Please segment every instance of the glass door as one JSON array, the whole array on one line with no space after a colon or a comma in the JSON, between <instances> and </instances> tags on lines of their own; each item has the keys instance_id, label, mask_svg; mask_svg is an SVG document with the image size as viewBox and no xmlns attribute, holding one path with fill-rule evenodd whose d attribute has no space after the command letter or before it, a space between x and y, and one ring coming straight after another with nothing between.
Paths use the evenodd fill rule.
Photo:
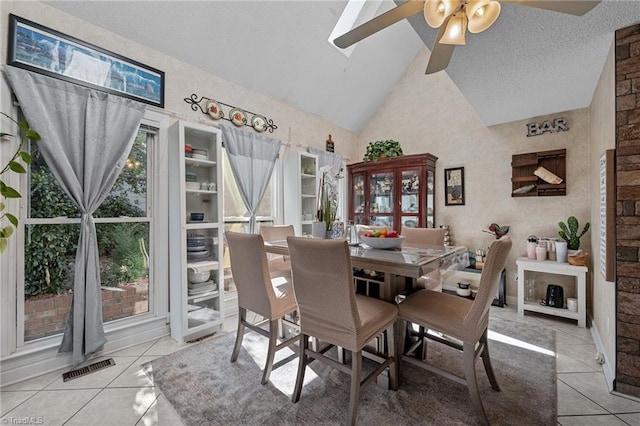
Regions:
<instances>
[{"instance_id":1,"label":"glass door","mask_svg":"<svg viewBox=\"0 0 640 426\"><path fill-rule=\"evenodd\" d=\"M355 224L365 224L366 205L365 192L365 177L363 172L359 174L354 174L352 178L352 198L351 202L352 216Z\"/></svg>"},{"instance_id":2,"label":"glass door","mask_svg":"<svg viewBox=\"0 0 640 426\"><path fill-rule=\"evenodd\" d=\"M413 227L425 226L420 223L420 209L421 205L420 194L420 179L421 171L419 167L415 169L405 170L401 171L401 188L400 219L401 227L403 228L408 227L415 228Z\"/></svg>"},{"instance_id":3,"label":"glass door","mask_svg":"<svg viewBox=\"0 0 640 426\"><path fill-rule=\"evenodd\" d=\"M394 199L394 174L392 170L388 172L371 173L369 183L369 200L370 204L369 217L369 225L376 226L385 226L392 230L394 226L394 210L395 206Z\"/></svg>"}]
</instances>

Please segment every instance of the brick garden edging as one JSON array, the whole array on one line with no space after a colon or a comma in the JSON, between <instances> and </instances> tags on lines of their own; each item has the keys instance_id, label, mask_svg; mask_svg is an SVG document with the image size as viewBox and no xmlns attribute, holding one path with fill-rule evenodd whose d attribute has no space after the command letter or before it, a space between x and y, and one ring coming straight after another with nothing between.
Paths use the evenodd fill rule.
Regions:
<instances>
[{"instance_id":1,"label":"brick garden edging","mask_svg":"<svg viewBox=\"0 0 640 426\"><path fill-rule=\"evenodd\" d=\"M65 293L57 295L50 295L46 297L34 297L25 301L24 313L25 341L33 340L62 332L65 326L72 300L72 293ZM102 304L103 318L105 322L130 316L148 311L148 284L134 284L120 285L111 290L102 289Z\"/></svg>"}]
</instances>

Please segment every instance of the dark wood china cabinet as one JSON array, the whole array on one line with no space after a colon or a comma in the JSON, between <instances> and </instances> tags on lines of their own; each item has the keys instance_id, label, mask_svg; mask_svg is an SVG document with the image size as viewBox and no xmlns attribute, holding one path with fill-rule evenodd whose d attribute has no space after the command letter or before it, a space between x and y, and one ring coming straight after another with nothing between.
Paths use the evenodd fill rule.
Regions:
<instances>
[{"instance_id":1,"label":"dark wood china cabinet","mask_svg":"<svg viewBox=\"0 0 640 426\"><path fill-rule=\"evenodd\" d=\"M355 224L382 226L401 231L402 227L435 227L435 202L434 198L435 174L437 157L430 154L405 155L386 160L380 160L376 162L364 162L352 164L347 166L349 174L349 220L353 220Z\"/></svg>"}]
</instances>

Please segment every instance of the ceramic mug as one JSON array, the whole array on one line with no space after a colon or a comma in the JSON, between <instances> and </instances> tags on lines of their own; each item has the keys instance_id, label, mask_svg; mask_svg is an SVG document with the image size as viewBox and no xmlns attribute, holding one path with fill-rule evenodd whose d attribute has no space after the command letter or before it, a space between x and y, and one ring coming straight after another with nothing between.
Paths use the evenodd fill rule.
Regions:
<instances>
[{"instance_id":1,"label":"ceramic mug","mask_svg":"<svg viewBox=\"0 0 640 426\"><path fill-rule=\"evenodd\" d=\"M556 241L555 244L556 254L556 258L557 262L564 263L568 262L567 261L567 242L565 241Z\"/></svg>"},{"instance_id":2,"label":"ceramic mug","mask_svg":"<svg viewBox=\"0 0 640 426\"><path fill-rule=\"evenodd\" d=\"M547 256L547 253L546 244L543 243L542 245L538 245L536 248L536 258L538 261L545 260L546 260Z\"/></svg>"}]
</instances>

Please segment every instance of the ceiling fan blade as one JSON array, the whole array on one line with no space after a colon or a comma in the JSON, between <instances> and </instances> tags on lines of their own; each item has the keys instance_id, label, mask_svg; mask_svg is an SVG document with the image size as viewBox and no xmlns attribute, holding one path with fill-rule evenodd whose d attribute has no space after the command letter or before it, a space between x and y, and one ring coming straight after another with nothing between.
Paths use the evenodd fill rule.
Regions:
<instances>
[{"instance_id":1,"label":"ceiling fan blade","mask_svg":"<svg viewBox=\"0 0 640 426\"><path fill-rule=\"evenodd\" d=\"M570 1L572 0L565 1L561 0L555 1L545 0L547 1L525 0L502 0L509 3L515 3L520 5L538 8L580 16L584 15L600 3L600 0L582 0Z\"/></svg>"},{"instance_id":2,"label":"ceiling fan blade","mask_svg":"<svg viewBox=\"0 0 640 426\"><path fill-rule=\"evenodd\" d=\"M383 29L401 20L423 11L424 7L424 1L418 0L411 0L378 16L335 39L334 44L340 48L346 48Z\"/></svg>"},{"instance_id":3,"label":"ceiling fan blade","mask_svg":"<svg viewBox=\"0 0 640 426\"><path fill-rule=\"evenodd\" d=\"M439 43L439 41L443 36L451 16L450 15L440 27L436 39L434 46L431 53L425 74L432 74L438 72L447 68L454 51L455 45Z\"/></svg>"}]
</instances>

